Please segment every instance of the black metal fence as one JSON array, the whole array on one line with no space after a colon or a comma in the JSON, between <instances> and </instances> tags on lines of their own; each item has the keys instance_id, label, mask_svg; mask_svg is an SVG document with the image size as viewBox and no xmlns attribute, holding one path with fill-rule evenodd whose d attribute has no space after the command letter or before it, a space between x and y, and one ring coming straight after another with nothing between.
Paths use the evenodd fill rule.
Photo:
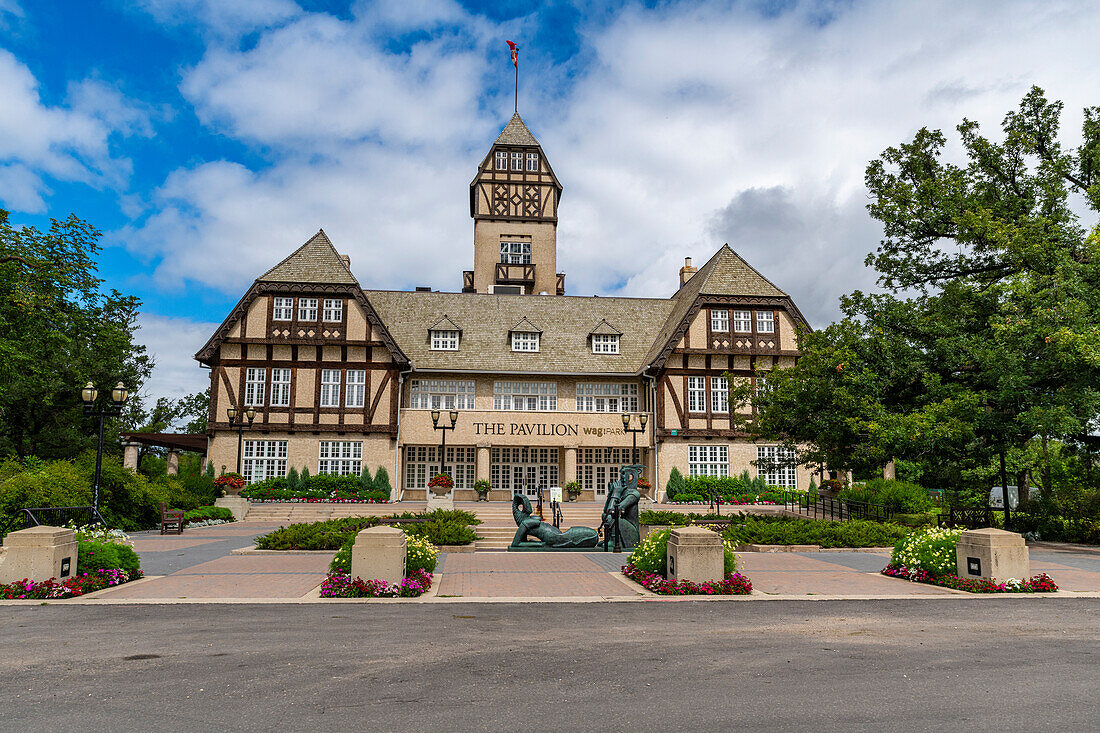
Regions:
<instances>
[{"instance_id":1,"label":"black metal fence","mask_svg":"<svg viewBox=\"0 0 1100 733\"><path fill-rule=\"evenodd\" d=\"M861 520L888 522L893 518L893 512L887 506L871 502L847 501L800 492L786 492L784 508L789 511L793 511L809 518L838 521Z\"/></svg>"},{"instance_id":2,"label":"black metal fence","mask_svg":"<svg viewBox=\"0 0 1100 733\"><path fill-rule=\"evenodd\" d=\"M964 527L968 529L976 529L990 527L994 527L994 516L992 507L949 507L937 517L939 526L952 527Z\"/></svg>"},{"instance_id":3,"label":"black metal fence","mask_svg":"<svg viewBox=\"0 0 1100 733\"><path fill-rule=\"evenodd\" d=\"M63 527L68 526L70 522L77 526L100 524L106 527L107 523L99 512L92 506L79 506L75 507L51 507L25 508L19 511L10 519L5 522L0 522L0 539L10 532L37 526L52 526Z\"/></svg>"}]
</instances>

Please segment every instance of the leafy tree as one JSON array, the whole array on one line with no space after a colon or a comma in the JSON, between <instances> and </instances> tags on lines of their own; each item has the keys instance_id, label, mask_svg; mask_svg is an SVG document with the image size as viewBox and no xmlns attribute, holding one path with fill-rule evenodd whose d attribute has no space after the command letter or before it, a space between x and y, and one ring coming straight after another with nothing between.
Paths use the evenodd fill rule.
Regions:
<instances>
[{"instance_id":1,"label":"leafy tree","mask_svg":"<svg viewBox=\"0 0 1100 733\"><path fill-rule=\"evenodd\" d=\"M384 466L380 466L374 476L372 488L378 491L385 491L390 496L392 496L393 489L386 469Z\"/></svg>"},{"instance_id":2,"label":"leafy tree","mask_svg":"<svg viewBox=\"0 0 1100 733\"><path fill-rule=\"evenodd\" d=\"M1100 108L1085 109L1082 146L1066 153L1057 139L1062 104L1047 101L1041 89L1033 88L1003 122L1000 142L981 136L978 124L965 119L957 128L966 160L962 166L943 160L946 137L938 130L919 129L911 142L890 148L868 166L866 180L872 199L867 210L883 224L884 238L866 263L877 270L886 293L854 293L841 299L846 319L820 333L801 337L802 359L789 373L772 372L768 393L758 398L754 429L759 435L784 436L791 444L816 443L799 458L832 466L882 463L890 457L922 462L929 478L961 485L975 468L996 460L1002 484L1008 483L1008 456L1031 441L1080 434L1100 410L1100 238L1095 223L1100 207ZM1092 223L1083 226L1078 211L1086 212Z\"/></svg>"},{"instance_id":3,"label":"leafy tree","mask_svg":"<svg viewBox=\"0 0 1100 733\"><path fill-rule=\"evenodd\" d=\"M291 491L295 491L299 490L300 477L298 471L294 466L290 466L286 476L286 488Z\"/></svg>"},{"instance_id":4,"label":"leafy tree","mask_svg":"<svg viewBox=\"0 0 1100 733\"><path fill-rule=\"evenodd\" d=\"M687 492L687 484L683 475L679 469L674 466L671 470L665 489L669 500L674 499L678 494Z\"/></svg>"},{"instance_id":5,"label":"leafy tree","mask_svg":"<svg viewBox=\"0 0 1100 733\"><path fill-rule=\"evenodd\" d=\"M103 392L121 381L135 395L154 365L142 346L132 339L140 301L113 290L103 294L95 263L100 232L75 216L53 223L48 231L11 226L7 212L0 210L0 455L70 457L95 444L94 419L84 417L79 389L90 380Z\"/></svg>"}]
</instances>

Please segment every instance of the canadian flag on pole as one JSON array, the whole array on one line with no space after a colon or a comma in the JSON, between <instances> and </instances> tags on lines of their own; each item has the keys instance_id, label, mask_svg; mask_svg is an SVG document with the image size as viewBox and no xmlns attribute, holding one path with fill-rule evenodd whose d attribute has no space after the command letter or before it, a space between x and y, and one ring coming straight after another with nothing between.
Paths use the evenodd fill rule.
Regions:
<instances>
[{"instance_id":1,"label":"canadian flag on pole","mask_svg":"<svg viewBox=\"0 0 1100 733\"><path fill-rule=\"evenodd\" d=\"M513 64L518 70L518 46L512 41L508 40L507 42L510 48L511 53L510 53Z\"/></svg>"}]
</instances>

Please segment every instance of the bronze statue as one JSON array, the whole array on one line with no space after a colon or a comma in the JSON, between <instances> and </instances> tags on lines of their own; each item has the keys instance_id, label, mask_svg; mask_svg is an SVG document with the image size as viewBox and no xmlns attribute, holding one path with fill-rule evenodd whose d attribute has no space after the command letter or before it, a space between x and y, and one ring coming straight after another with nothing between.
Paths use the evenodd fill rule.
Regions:
<instances>
[{"instance_id":1,"label":"bronze statue","mask_svg":"<svg viewBox=\"0 0 1100 733\"><path fill-rule=\"evenodd\" d=\"M617 552L620 548L631 549L637 546L640 536L638 517L638 506L641 496L638 486L638 480L644 470L642 465L621 466L619 480L610 483L602 514L602 525L605 541L605 551L613 541ZM512 502L513 516L518 527L510 547L517 548L570 549L579 548L595 548L599 540L599 531L586 527L572 527L565 532L533 515L530 501L521 494L515 494Z\"/></svg>"},{"instance_id":2,"label":"bronze statue","mask_svg":"<svg viewBox=\"0 0 1100 733\"><path fill-rule=\"evenodd\" d=\"M536 516L532 516L532 508L529 500L521 494L515 494L512 501L513 515L517 525L517 530L511 543L511 547L534 547L541 546L551 549L576 548L595 548L599 539L597 530L585 527L573 527L563 532L556 527L543 521ZM534 542L528 539L529 535L542 542Z\"/></svg>"},{"instance_id":3,"label":"bronze statue","mask_svg":"<svg viewBox=\"0 0 1100 733\"><path fill-rule=\"evenodd\" d=\"M641 496L638 486L638 480L645 468L638 464L620 467L620 479L611 483L608 488L608 494L605 501L602 519L605 536L605 543L610 543L617 533L619 539L614 545L629 549L636 547L640 539L638 515L638 506Z\"/></svg>"}]
</instances>

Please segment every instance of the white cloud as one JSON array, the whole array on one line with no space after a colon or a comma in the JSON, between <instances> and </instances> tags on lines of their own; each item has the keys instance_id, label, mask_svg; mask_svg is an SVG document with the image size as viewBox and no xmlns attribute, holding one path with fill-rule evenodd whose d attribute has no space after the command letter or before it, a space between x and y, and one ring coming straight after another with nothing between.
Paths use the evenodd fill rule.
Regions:
<instances>
[{"instance_id":1,"label":"white cloud","mask_svg":"<svg viewBox=\"0 0 1100 733\"><path fill-rule=\"evenodd\" d=\"M146 346L147 353L155 359L155 368L151 377L144 385L143 392L150 397L146 403L152 405L160 396L174 399L205 390L209 385L209 371L199 368L192 357L206 342L220 324L199 322L183 317L167 317L143 312L138 319L138 329L134 340Z\"/></svg>"},{"instance_id":2,"label":"white cloud","mask_svg":"<svg viewBox=\"0 0 1100 733\"><path fill-rule=\"evenodd\" d=\"M148 13L158 22L165 25L196 27L212 32L217 36L231 36L246 33L258 28L264 28L287 20L300 13L300 7L291 0L137 0L136 7Z\"/></svg>"},{"instance_id":3,"label":"white cloud","mask_svg":"<svg viewBox=\"0 0 1100 733\"><path fill-rule=\"evenodd\" d=\"M129 160L112 154L110 143L113 135L151 134L147 113L105 82L92 79L70 85L66 106L48 106L42 103L34 75L8 51L0 49L0 137L0 203L17 210L38 214L46 209L44 197L49 191L45 178L82 182L95 186L124 186L129 176L131 165Z\"/></svg>"},{"instance_id":4,"label":"white cloud","mask_svg":"<svg viewBox=\"0 0 1100 733\"><path fill-rule=\"evenodd\" d=\"M558 266L569 274L569 292L665 296L674 290L683 255L702 262L726 241L791 295L818 326L835 317L837 295L873 283L861 261L877 245L877 226L864 212L863 168L886 147L907 140L920 125L951 129L966 115L992 132L1033 82L1066 103L1066 137L1075 139L1082 106L1098 102L1088 69L1100 63L1100 47L1093 42L1100 6L1069 3L940 3L862 3L843 5L826 24L812 5L765 17L742 5L710 4L632 9L580 28L582 66L565 98L525 92L521 109L566 187L560 211ZM156 277L163 286L194 278L234 294L323 225L366 286L403 287L419 283L455 290L472 257L466 186L511 106L494 96L511 69L490 52L505 34L501 29L448 3L362 5L354 21L305 14L265 33L247 50L213 49L185 78L183 89L206 125L254 146L271 164L254 171L224 160L177 171L160 187L150 220L125 235L135 251L163 256ZM408 52L392 50L385 28L431 28ZM535 79L566 71L527 71Z\"/></svg>"}]
</instances>

